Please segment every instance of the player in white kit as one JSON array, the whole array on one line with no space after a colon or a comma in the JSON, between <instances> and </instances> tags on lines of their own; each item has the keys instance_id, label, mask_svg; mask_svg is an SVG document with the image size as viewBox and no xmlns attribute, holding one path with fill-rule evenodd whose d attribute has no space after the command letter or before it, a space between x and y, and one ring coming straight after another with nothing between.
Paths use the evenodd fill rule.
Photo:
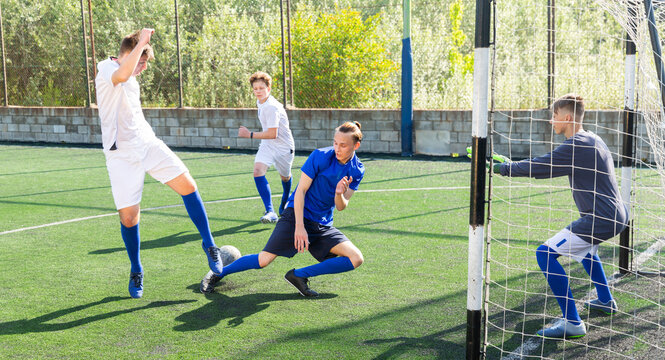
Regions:
<instances>
[{"instance_id":1,"label":"player in white kit","mask_svg":"<svg viewBox=\"0 0 665 360\"><path fill-rule=\"evenodd\" d=\"M253 174L256 186L265 207L265 213L259 220L264 223L277 223L278 217L274 210L272 203L270 186L265 176L266 172L270 166L275 166L282 180L283 193L278 212L281 215L288 200L292 183L291 174L291 168L294 158L294 151L295 145L289 125L288 117L284 108L274 97L270 95L272 80L269 74L262 72L257 72L250 76L249 82L257 99L258 115L262 128L262 132L253 132L241 125L238 132L239 137L255 139L262 139L256 155Z\"/></svg>"},{"instance_id":2,"label":"player in white kit","mask_svg":"<svg viewBox=\"0 0 665 360\"><path fill-rule=\"evenodd\" d=\"M182 196L187 211L202 237L202 246L207 256L210 269L216 273L221 273L223 266L219 250L215 244L210 231L207 215L195 182L182 161L156 136L142 113L140 98L140 88L136 79L147 67L147 62L155 57L149 42L154 30L145 28L122 39L119 55L102 61L98 65L98 74L95 80L99 115L101 122L103 148L111 184L114 201L120 217L121 225L121 233L131 264L129 287L129 293L135 299L143 296L143 268L140 261L140 241L139 232L140 204L144 181L146 172L159 181L167 185Z\"/></svg>"}]
</instances>

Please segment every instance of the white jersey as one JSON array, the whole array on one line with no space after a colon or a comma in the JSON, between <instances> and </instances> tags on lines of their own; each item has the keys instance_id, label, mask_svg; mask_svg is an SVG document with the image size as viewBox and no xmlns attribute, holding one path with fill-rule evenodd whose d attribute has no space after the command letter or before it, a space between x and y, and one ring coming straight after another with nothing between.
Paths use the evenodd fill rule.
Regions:
<instances>
[{"instance_id":1,"label":"white jersey","mask_svg":"<svg viewBox=\"0 0 665 360\"><path fill-rule=\"evenodd\" d=\"M140 95L140 88L136 78L132 76L125 82L113 86L111 79L112 75L121 66L111 58L99 62L98 67L98 73L95 81L99 116L101 121L103 148L107 151L116 143L117 147L124 146L139 146L156 139L154 132L144 116L141 108Z\"/></svg>"},{"instance_id":2,"label":"white jersey","mask_svg":"<svg viewBox=\"0 0 665 360\"><path fill-rule=\"evenodd\" d=\"M257 99L258 115L263 131L266 131L271 128L278 128L277 134L277 138L273 139L262 139L260 146L264 147L266 146L275 150L288 151L294 150L295 146L293 137L289 125L289 121L285 110L281 103L272 96L270 96L262 105Z\"/></svg>"}]
</instances>

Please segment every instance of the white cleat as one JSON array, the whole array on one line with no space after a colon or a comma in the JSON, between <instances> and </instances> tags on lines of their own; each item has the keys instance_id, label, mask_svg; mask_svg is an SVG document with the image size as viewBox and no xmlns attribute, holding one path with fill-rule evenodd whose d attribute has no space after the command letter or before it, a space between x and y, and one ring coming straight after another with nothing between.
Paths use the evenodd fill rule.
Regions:
<instances>
[{"instance_id":1,"label":"white cleat","mask_svg":"<svg viewBox=\"0 0 665 360\"><path fill-rule=\"evenodd\" d=\"M272 212L266 212L260 219L261 223L267 224L268 223L275 223L278 221L278 217L276 213L271 211Z\"/></svg>"}]
</instances>

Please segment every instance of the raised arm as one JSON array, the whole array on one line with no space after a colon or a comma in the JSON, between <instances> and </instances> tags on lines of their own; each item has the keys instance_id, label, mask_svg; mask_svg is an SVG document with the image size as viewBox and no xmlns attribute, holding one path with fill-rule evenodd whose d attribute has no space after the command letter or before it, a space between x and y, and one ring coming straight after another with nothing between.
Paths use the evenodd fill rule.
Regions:
<instances>
[{"instance_id":1,"label":"raised arm","mask_svg":"<svg viewBox=\"0 0 665 360\"><path fill-rule=\"evenodd\" d=\"M337 211L343 211L347 206L350 199L354 193L354 190L350 189L349 185L353 180L353 178L349 176L350 177L343 177L338 183L336 188L335 199L335 203Z\"/></svg>"},{"instance_id":2,"label":"raised arm","mask_svg":"<svg viewBox=\"0 0 665 360\"><path fill-rule=\"evenodd\" d=\"M149 28L145 28L140 31L139 40L136 46L123 60L119 68L115 71L111 77L111 80L114 86L120 83L126 82L132 75L142 55L145 46L149 43L151 36L154 32L154 29Z\"/></svg>"}]
</instances>

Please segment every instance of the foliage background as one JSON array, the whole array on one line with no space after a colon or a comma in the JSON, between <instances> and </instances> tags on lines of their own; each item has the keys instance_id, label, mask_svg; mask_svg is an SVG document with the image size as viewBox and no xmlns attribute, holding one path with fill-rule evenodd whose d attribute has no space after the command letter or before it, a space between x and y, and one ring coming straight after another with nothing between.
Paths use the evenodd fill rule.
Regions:
<instances>
[{"instance_id":1,"label":"foliage background","mask_svg":"<svg viewBox=\"0 0 665 360\"><path fill-rule=\"evenodd\" d=\"M399 108L402 25L402 0L291 0L291 7L294 103L296 107L371 108ZM191 0L178 2L181 48L184 105L192 107L254 107L254 101L247 85L248 76L259 69L271 73L277 81L272 94L282 100L282 80L280 1L236 0ZM1 5L6 55L9 105L85 106L86 92L80 2L65 0L3 0ZM471 109L475 0L420 0L412 2L411 28L414 69L414 109ZM590 107L622 107L622 31L611 17L593 8L591 0L559 0L557 4L557 94L577 89L604 101ZM496 99L498 108L541 108L547 106L547 16L546 1L527 0L518 2L497 2L497 33L496 84L502 88ZM141 77L144 106L175 107L179 101L174 0L132 0L110 1L92 0L96 61L116 53L121 37L141 27L155 27L156 33L153 42L157 57Z\"/></svg>"}]
</instances>

